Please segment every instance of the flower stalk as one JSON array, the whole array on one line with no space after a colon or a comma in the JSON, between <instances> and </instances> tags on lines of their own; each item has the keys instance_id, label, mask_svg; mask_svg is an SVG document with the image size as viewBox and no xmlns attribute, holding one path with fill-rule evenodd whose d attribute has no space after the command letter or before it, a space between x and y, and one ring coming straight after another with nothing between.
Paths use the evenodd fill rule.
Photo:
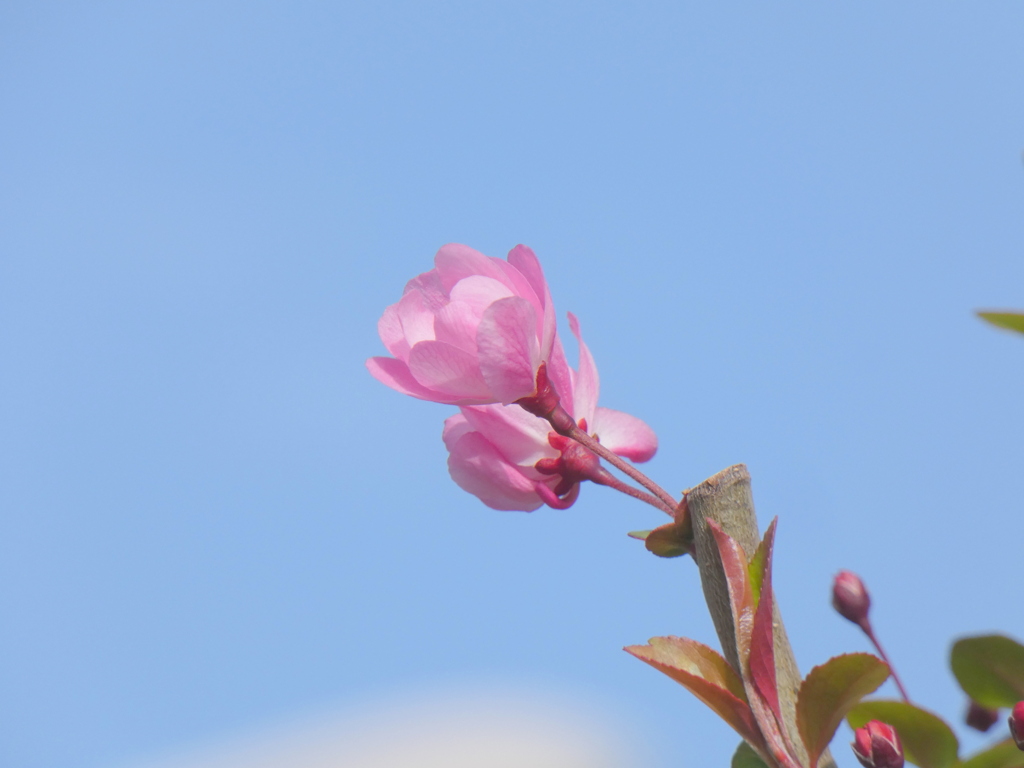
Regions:
<instances>
[{"instance_id":1,"label":"flower stalk","mask_svg":"<svg viewBox=\"0 0 1024 768\"><path fill-rule=\"evenodd\" d=\"M631 464L600 444L598 440L592 437L575 425L568 431L568 436L595 453L645 488L661 503L653 503L672 517L679 502L660 486Z\"/></svg>"},{"instance_id":2,"label":"flower stalk","mask_svg":"<svg viewBox=\"0 0 1024 768\"><path fill-rule=\"evenodd\" d=\"M904 701L909 704L911 701L903 684L888 656L881 645L870 621L870 596L862 580L856 573L844 570L837 574L833 583L833 606L840 615L857 625L868 638L890 669L894 681Z\"/></svg>"}]
</instances>

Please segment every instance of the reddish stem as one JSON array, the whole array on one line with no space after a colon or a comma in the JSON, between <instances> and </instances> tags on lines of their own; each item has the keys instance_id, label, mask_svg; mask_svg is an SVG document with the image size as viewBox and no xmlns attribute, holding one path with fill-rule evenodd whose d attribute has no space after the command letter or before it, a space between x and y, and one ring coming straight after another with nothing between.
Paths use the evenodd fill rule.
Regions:
<instances>
[{"instance_id":1,"label":"reddish stem","mask_svg":"<svg viewBox=\"0 0 1024 768\"><path fill-rule=\"evenodd\" d=\"M662 500L655 496L640 490L623 482L602 467L598 472L594 473L589 479L593 482L609 487L649 504L663 511L671 513Z\"/></svg>"},{"instance_id":2,"label":"reddish stem","mask_svg":"<svg viewBox=\"0 0 1024 768\"><path fill-rule=\"evenodd\" d=\"M546 363L542 362L537 370L535 394L518 399L514 402L530 413L548 421L555 433L570 438L607 461L653 494L661 503L653 504L674 518L679 503L675 498L648 477L619 456L606 448L577 425L575 420L560 403L559 394L548 377ZM615 488L643 500L650 502L645 498L646 494L639 496L632 492L623 490L626 486Z\"/></svg>"},{"instance_id":3,"label":"reddish stem","mask_svg":"<svg viewBox=\"0 0 1024 768\"><path fill-rule=\"evenodd\" d=\"M657 506L672 517L679 502L652 480L629 463L602 445L595 439L586 433L574 423L564 432L560 432L586 447L647 489L663 503ZM559 425L553 424L557 431Z\"/></svg>"},{"instance_id":4,"label":"reddish stem","mask_svg":"<svg viewBox=\"0 0 1024 768\"><path fill-rule=\"evenodd\" d=\"M883 660L889 668L894 681L902 697L906 703L910 704L911 701L903 684L888 656L882 647L875 634L869 619L866 617L858 624L867 636L874 646Z\"/></svg>"}]
</instances>

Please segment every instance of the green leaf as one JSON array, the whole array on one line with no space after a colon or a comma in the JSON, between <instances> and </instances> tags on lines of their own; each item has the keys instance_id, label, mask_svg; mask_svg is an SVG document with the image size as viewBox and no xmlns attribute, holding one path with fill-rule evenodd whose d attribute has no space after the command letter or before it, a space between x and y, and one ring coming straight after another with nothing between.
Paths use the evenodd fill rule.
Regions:
<instances>
[{"instance_id":1,"label":"green leaf","mask_svg":"<svg viewBox=\"0 0 1024 768\"><path fill-rule=\"evenodd\" d=\"M748 568L752 593L755 604L760 600L760 592L765 570L765 563L768 555L768 551L774 538L774 530L777 519L776 517L770 525L749 563ZM772 542L769 541L769 533L771 537Z\"/></svg>"},{"instance_id":2,"label":"green leaf","mask_svg":"<svg viewBox=\"0 0 1024 768\"><path fill-rule=\"evenodd\" d=\"M747 702L742 681L737 673L722 656L709 647L687 638L670 636L652 638L647 645L628 646L625 650L680 683L721 717L743 738L757 747L763 747L763 742Z\"/></svg>"},{"instance_id":3,"label":"green leaf","mask_svg":"<svg viewBox=\"0 0 1024 768\"><path fill-rule=\"evenodd\" d=\"M1002 312L980 311L976 314L991 324L1001 328L1024 333L1024 314L1015 312Z\"/></svg>"},{"instance_id":4,"label":"green leaf","mask_svg":"<svg viewBox=\"0 0 1024 768\"><path fill-rule=\"evenodd\" d=\"M851 710L847 718L850 725L855 729L863 726L870 720L879 720L895 728L903 745L905 758L909 762L922 768L949 768L957 764L959 743L951 728L938 716L926 710L900 700L874 700L861 703Z\"/></svg>"},{"instance_id":5,"label":"green leaf","mask_svg":"<svg viewBox=\"0 0 1024 768\"><path fill-rule=\"evenodd\" d=\"M767 764L747 742L743 741L738 746L733 756L731 763L731 768L768 768Z\"/></svg>"},{"instance_id":6,"label":"green leaf","mask_svg":"<svg viewBox=\"0 0 1024 768\"><path fill-rule=\"evenodd\" d=\"M958 768L1024 768L1024 752L1017 748L1012 739L1007 739L971 756L959 764Z\"/></svg>"},{"instance_id":7,"label":"green leaf","mask_svg":"<svg viewBox=\"0 0 1024 768\"><path fill-rule=\"evenodd\" d=\"M888 666L875 656L865 653L852 653L831 658L825 663L812 669L799 688L796 709L797 728L809 755L809 765L816 765L820 756L831 741L841 721L860 699L876 690L888 677L890 673Z\"/></svg>"},{"instance_id":8,"label":"green leaf","mask_svg":"<svg viewBox=\"0 0 1024 768\"><path fill-rule=\"evenodd\" d=\"M953 644L950 656L950 664L953 672L962 689L973 699L983 706L991 708L1011 707L1024 698L1024 646L1011 638L1000 635L989 635L964 638Z\"/></svg>"},{"instance_id":9,"label":"green leaf","mask_svg":"<svg viewBox=\"0 0 1024 768\"><path fill-rule=\"evenodd\" d=\"M652 530L641 530L639 531L631 531L626 534L630 537L643 541L649 536Z\"/></svg>"}]
</instances>

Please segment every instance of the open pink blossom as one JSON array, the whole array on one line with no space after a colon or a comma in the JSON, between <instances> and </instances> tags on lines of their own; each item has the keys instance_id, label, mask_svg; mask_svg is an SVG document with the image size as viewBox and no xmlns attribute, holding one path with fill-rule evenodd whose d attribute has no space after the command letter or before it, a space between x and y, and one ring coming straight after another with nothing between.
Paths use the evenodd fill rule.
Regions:
<instances>
[{"instance_id":1,"label":"open pink blossom","mask_svg":"<svg viewBox=\"0 0 1024 768\"><path fill-rule=\"evenodd\" d=\"M450 473L457 484L494 509L532 511L544 504L564 509L575 502L584 473L579 470L580 462L598 460L575 442L554 432L549 423L518 406L494 404L461 407L459 413L446 420L442 437L450 453L448 464ZM603 446L623 457L639 462L649 460L657 450L657 438L649 426L632 415L598 406L599 378L593 359L580 334L577 319L570 314L570 326L580 346L579 371L572 370L567 363L559 341L555 338L548 374L559 392L562 405L586 432L597 437Z\"/></svg>"},{"instance_id":2,"label":"open pink blossom","mask_svg":"<svg viewBox=\"0 0 1024 768\"><path fill-rule=\"evenodd\" d=\"M465 245L444 245L435 256L435 268L410 280L400 301L386 309L378 324L379 335L392 356L369 358L367 368L378 380L400 392L429 401L461 405L508 403L535 393L537 368L551 357L555 336L555 314L542 269L532 250L521 244L509 252L507 261L484 255Z\"/></svg>"}]
</instances>

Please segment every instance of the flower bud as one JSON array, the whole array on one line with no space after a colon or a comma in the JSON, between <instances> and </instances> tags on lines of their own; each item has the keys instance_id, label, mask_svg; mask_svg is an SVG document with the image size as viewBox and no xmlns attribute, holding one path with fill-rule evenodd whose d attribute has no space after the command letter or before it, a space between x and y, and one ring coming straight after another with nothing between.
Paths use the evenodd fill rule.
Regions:
<instances>
[{"instance_id":1,"label":"flower bud","mask_svg":"<svg viewBox=\"0 0 1024 768\"><path fill-rule=\"evenodd\" d=\"M972 700L971 699L965 717L965 721L968 726L983 733L988 731L999 718L998 710L985 707Z\"/></svg>"},{"instance_id":2,"label":"flower bud","mask_svg":"<svg viewBox=\"0 0 1024 768\"><path fill-rule=\"evenodd\" d=\"M851 745L855 755L865 768L903 768L904 764L903 748L895 730L892 726L873 719L861 728L855 730L855 740Z\"/></svg>"},{"instance_id":3,"label":"flower bud","mask_svg":"<svg viewBox=\"0 0 1024 768\"><path fill-rule=\"evenodd\" d=\"M860 577L850 571L840 571L834 579L832 594L832 605L840 615L854 623L863 626L867 619L870 606L870 597Z\"/></svg>"},{"instance_id":4,"label":"flower bud","mask_svg":"<svg viewBox=\"0 0 1024 768\"><path fill-rule=\"evenodd\" d=\"M1011 711L1011 714L1008 721L1011 734L1016 745L1020 750L1024 751L1024 700L1016 704Z\"/></svg>"}]
</instances>

